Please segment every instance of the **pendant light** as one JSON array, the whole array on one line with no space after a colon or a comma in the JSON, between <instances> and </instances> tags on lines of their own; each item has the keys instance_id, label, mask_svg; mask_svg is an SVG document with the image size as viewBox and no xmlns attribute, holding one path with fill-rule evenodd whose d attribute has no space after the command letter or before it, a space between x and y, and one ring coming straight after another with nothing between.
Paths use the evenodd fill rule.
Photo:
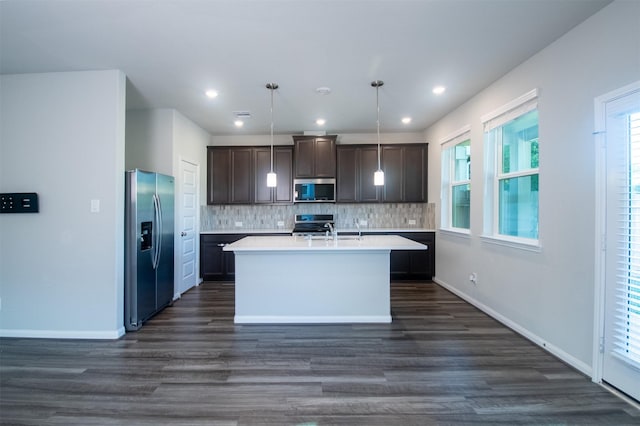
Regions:
<instances>
[{"instance_id":1,"label":"pendant light","mask_svg":"<svg viewBox=\"0 0 640 426\"><path fill-rule=\"evenodd\" d=\"M379 87L383 86L384 82L380 80L376 80L371 82L371 86L376 88L376 96L377 118L377 129L378 167L377 171L374 174L374 186L384 186L384 173L381 168L381 163L380 159L381 157L380 134L380 120L379 116L380 111L379 104Z\"/></svg>"},{"instance_id":2,"label":"pendant light","mask_svg":"<svg viewBox=\"0 0 640 426\"><path fill-rule=\"evenodd\" d=\"M271 94L271 106L270 111L271 117L270 132L271 162L270 171L267 175L267 187L276 187L277 183L277 176L273 169L273 131L274 127L273 118L273 92L279 87L277 83L266 83L266 88L270 90Z\"/></svg>"}]
</instances>

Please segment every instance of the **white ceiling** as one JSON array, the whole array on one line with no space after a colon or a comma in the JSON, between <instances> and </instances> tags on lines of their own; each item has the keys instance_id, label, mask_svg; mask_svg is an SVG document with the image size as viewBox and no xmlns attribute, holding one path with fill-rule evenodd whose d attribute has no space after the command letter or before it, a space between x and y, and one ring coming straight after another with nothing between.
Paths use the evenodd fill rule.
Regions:
<instances>
[{"instance_id":1,"label":"white ceiling","mask_svg":"<svg viewBox=\"0 0 640 426\"><path fill-rule=\"evenodd\" d=\"M4 0L0 2L0 70L1 74L109 69L120 69L128 76L127 108L174 108L214 135L269 134L270 95L264 84L275 81L280 87L274 96L274 132L295 133L307 130L325 130L329 133L376 132L375 89L370 86L371 80L380 79L386 83L380 90L381 132L420 131L608 4L611 0L411 0L331 1L256 0L38 1ZM234 111L250 111L252 116L241 130L233 127ZM439 97L431 93L434 85L446 85L447 91ZM211 101L203 93L208 88L219 90L219 96ZM314 90L322 85L332 89L331 95L320 95ZM314 122L321 115L328 123L321 129ZM405 115L414 119L408 127L399 121Z\"/></svg>"}]
</instances>

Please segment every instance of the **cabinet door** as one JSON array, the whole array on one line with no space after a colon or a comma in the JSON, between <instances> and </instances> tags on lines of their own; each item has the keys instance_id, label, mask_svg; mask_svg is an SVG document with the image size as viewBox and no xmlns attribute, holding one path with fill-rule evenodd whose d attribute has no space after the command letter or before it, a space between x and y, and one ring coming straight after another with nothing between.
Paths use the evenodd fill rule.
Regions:
<instances>
[{"instance_id":1,"label":"cabinet door","mask_svg":"<svg viewBox=\"0 0 640 426\"><path fill-rule=\"evenodd\" d=\"M253 189L252 168L252 148L231 148L231 185L230 189L231 195L230 203L235 204L250 204L253 199L252 193Z\"/></svg>"},{"instance_id":2,"label":"cabinet door","mask_svg":"<svg viewBox=\"0 0 640 426\"><path fill-rule=\"evenodd\" d=\"M208 147L207 152L207 204L227 204L230 200L230 148L220 148Z\"/></svg>"},{"instance_id":3,"label":"cabinet door","mask_svg":"<svg viewBox=\"0 0 640 426\"><path fill-rule=\"evenodd\" d=\"M293 163L293 148L288 146L286 147L274 147L273 159L274 165L274 171L277 176L277 184L276 188L269 188L266 184L266 178L271 169L271 151L270 147L260 147L255 149L254 154L255 196L254 203L258 204L281 203L292 203L293 199L292 195L293 191L292 171Z\"/></svg>"},{"instance_id":4,"label":"cabinet door","mask_svg":"<svg viewBox=\"0 0 640 426\"><path fill-rule=\"evenodd\" d=\"M201 235L200 264L201 277L206 281L233 281L235 276L235 260L234 253L223 251L223 247L246 236L245 234L205 234Z\"/></svg>"},{"instance_id":5,"label":"cabinet door","mask_svg":"<svg viewBox=\"0 0 640 426\"><path fill-rule=\"evenodd\" d=\"M403 150L401 146L384 146L382 149L382 166L384 173L383 202L402 202L403 200L402 179L403 161Z\"/></svg>"},{"instance_id":6,"label":"cabinet door","mask_svg":"<svg viewBox=\"0 0 640 426\"><path fill-rule=\"evenodd\" d=\"M223 243L217 240L214 236L206 235L201 235L200 252L200 274L204 281L215 281L222 280L225 272L224 260Z\"/></svg>"},{"instance_id":7,"label":"cabinet door","mask_svg":"<svg viewBox=\"0 0 640 426\"><path fill-rule=\"evenodd\" d=\"M336 178L336 151L335 140L330 139L319 138L315 140L314 154L315 166L315 172L314 177L321 177Z\"/></svg>"},{"instance_id":8,"label":"cabinet door","mask_svg":"<svg viewBox=\"0 0 640 426\"><path fill-rule=\"evenodd\" d=\"M267 187L267 175L270 171L271 167L271 152L270 147L262 147L260 148L256 148L254 152L254 169L255 183L254 187L255 191L255 196L254 201L256 204L263 203L273 203L273 192L271 188ZM280 180L280 174L276 177Z\"/></svg>"},{"instance_id":9,"label":"cabinet door","mask_svg":"<svg viewBox=\"0 0 640 426\"><path fill-rule=\"evenodd\" d=\"M295 178L305 178L314 177L314 153L315 139L311 138L307 139L295 139Z\"/></svg>"},{"instance_id":10,"label":"cabinet door","mask_svg":"<svg viewBox=\"0 0 640 426\"><path fill-rule=\"evenodd\" d=\"M358 201L357 186L358 160L358 148L354 146L339 146L337 149L337 163L336 190L337 194L336 199L337 202L354 202Z\"/></svg>"},{"instance_id":11,"label":"cabinet door","mask_svg":"<svg viewBox=\"0 0 640 426\"><path fill-rule=\"evenodd\" d=\"M377 146L367 146L359 148L359 178L358 176L359 201L364 202L377 202L379 199L379 189L374 184L374 174L378 167L378 155Z\"/></svg>"},{"instance_id":12,"label":"cabinet door","mask_svg":"<svg viewBox=\"0 0 640 426\"><path fill-rule=\"evenodd\" d=\"M277 185L273 192L273 202L278 203L293 203L293 147L289 146L287 147L280 147L274 148L274 167L277 174Z\"/></svg>"},{"instance_id":13,"label":"cabinet door","mask_svg":"<svg viewBox=\"0 0 640 426\"><path fill-rule=\"evenodd\" d=\"M425 145L407 145L403 147L403 164L402 175L403 185L403 202L425 202L427 199L427 160L426 155L427 149Z\"/></svg>"},{"instance_id":14,"label":"cabinet door","mask_svg":"<svg viewBox=\"0 0 640 426\"><path fill-rule=\"evenodd\" d=\"M390 254L390 280L405 280L409 279L410 275L411 267L411 252L406 250L393 250Z\"/></svg>"},{"instance_id":15,"label":"cabinet door","mask_svg":"<svg viewBox=\"0 0 640 426\"><path fill-rule=\"evenodd\" d=\"M435 273L435 233L411 233L409 234L401 234L401 236L414 240L427 246L428 250L415 251L411 251L409 255L409 268L408 279L415 280L431 280Z\"/></svg>"},{"instance_id":16,"label":"cabinet door","mask_svg":"<svg viewBox=\"0 0 640 426\"><path fill-rule=\"evenodd\" d=\"M421 243L427 245L428 250L392 250L390 254L390 279L401 281L422 281L431 280L435 274L435 233L431 232L414 232L395 234ZM379 234L365 232L364 235L395 235L392 232Z\"/></svg>"}]
</instances>

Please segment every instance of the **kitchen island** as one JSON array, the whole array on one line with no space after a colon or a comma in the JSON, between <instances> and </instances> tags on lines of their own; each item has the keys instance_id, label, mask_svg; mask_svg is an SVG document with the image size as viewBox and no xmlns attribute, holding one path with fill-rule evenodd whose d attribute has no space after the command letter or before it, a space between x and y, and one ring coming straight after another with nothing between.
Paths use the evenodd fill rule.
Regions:
<instances>
[{"instance_id":1,"label":"kitchen island","mask_svg":"<svg viewBox=\"0 0 640 426\"><path fill-rule=\"evenodd\" d=\"M349 236L328 239L291 236L249 236L228 245L223 250L234 252L236 269L235 292L235 323L243 324L254 323L391 323L390 297L389 258L391 250L426 250L427 246L400 236L390 235L368 235L363 237Z\"/></svg>"}]
</instances>

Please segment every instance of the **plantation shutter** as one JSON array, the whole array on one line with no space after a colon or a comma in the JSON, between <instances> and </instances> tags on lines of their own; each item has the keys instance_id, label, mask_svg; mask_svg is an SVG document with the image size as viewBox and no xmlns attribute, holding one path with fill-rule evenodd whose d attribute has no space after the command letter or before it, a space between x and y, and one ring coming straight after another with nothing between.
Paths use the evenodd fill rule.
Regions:
<instances>
[{"instance_id":1,"label":"plantation shutter","mask_svg":"<svg viewBox=\"0 0 640 426\"><path fill-rule=\"evenodd\" d=\"M618 221L618 228L616 250L618 258L618 264L616 284L616 306L612 354L635 367L640 369L640 113L627 115L628 143L626 149L626 175L623 185L620 185L619 204L617 215Z\"/></svg>"}]
</instances>

